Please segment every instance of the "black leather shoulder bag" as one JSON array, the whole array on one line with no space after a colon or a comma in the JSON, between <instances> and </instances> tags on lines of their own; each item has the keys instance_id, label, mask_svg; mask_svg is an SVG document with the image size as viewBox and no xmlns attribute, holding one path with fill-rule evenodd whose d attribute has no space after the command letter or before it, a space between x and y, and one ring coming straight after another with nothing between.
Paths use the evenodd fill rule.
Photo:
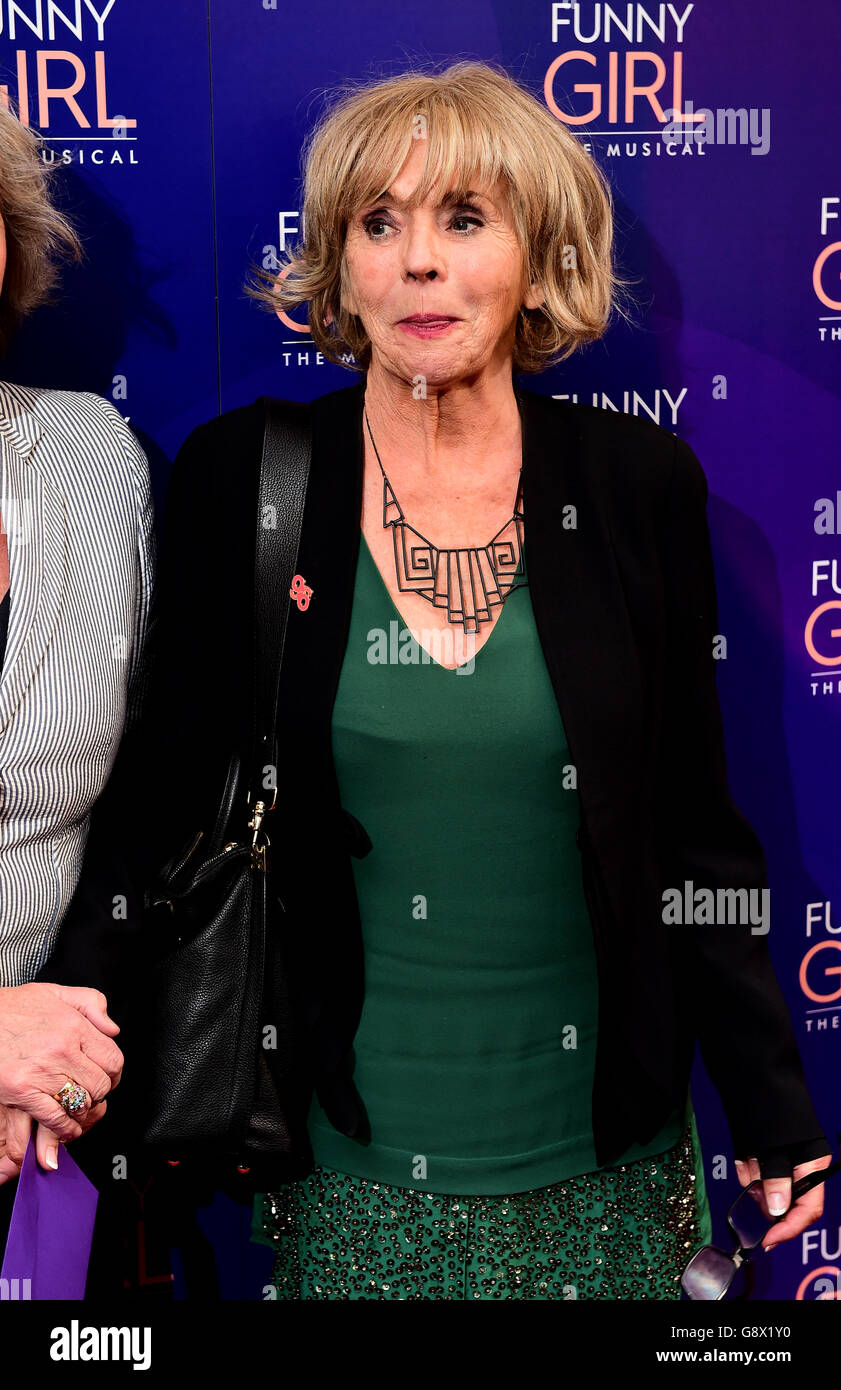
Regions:
<instances>
[{"instance_id":1,"label":"black leather shoulder bag","mask_svg":"<svg viewBox=\"0 0 841 1390\"><path fill-rule=\"evenodd\" d=\"M143 1144L170 1161L200 1157L203 1166L251 1172L256 1179L287 1180L311 1170L312 1152L306 1133L305 1094L295 1053L296 1038L284 943L284 908L271 878L266 827L277 797L277 701L292 583L295 575L311 457L311 407L262 397L266 418L257 500L253 609L254 703L251 748L232 751L219 808L211 831L198 830L188 846L165 866L145 895L145 911L154 940L149 1016L144 1020L145 1082L142 1127Z\"/></svg>"}]
</instances>

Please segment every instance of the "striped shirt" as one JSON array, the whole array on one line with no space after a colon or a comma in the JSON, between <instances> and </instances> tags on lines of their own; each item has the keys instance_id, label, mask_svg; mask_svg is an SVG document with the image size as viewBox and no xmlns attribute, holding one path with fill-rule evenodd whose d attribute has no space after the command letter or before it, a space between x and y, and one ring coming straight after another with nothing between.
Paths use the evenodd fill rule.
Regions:
<instances>
[{"instance_id":1,"label":"striped shirt","mask_svg":"<svg viewBox=\"0 0 841 1390\"><path fill-rule=\"evenodd\" d=\"M152 502L147 458L124 419L112 405L95 394L24 388L0 382L0 514L7 532L10 576L8 630L0 680L0 987L29 981L51 951L80 875L92 807L107 782L123 732L137 717L142 697L144 640L148 624L155 564Z\"/></svg>"}]
</instances>

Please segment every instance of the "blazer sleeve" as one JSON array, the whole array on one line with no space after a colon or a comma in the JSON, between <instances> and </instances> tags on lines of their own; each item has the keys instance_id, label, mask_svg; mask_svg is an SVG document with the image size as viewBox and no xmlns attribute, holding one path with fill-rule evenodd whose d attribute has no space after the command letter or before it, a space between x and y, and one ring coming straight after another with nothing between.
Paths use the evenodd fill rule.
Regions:
<instances>
[{"instance_id":1,"label":"blazer sleeve","mask_svg":"<svg viewBox=\"0 0 841 1390\"><path fill-rule=\"evenodd\" d=\"M662 549L668 640L665 662L664 731L658 800L662 887L682 889L687 879L697 888L768 888L767 861L758 836L733 801L728 784L723 727L717 691L713 641L718 632L717 596L706 510L708 487L704 471L690 446L676 437L672 472L663 519ZM737 1158L786 1151L796 1163L831 1152L809 1094L791 1017L773 968L767 936L754 931L750 922L668 925L679 1005L689 1011L704 1064L721 1098ZM771 906L770 933L783 929Z\"/></svg>"}]
</instances>

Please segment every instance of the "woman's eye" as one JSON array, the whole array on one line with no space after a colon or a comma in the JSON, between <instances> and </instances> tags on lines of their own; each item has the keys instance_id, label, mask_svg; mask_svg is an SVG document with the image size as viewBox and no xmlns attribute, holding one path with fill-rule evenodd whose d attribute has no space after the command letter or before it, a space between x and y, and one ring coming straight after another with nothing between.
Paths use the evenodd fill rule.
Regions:
<instances>
[{"instance_id":1,"label":"woman's eye","mask_svg":"<svg viewBox=\"0 0 841 1390\"><path fill-rule=\"evenodd\" d=\"M461 235L471 235L470 230L460 230L456 224L465 224L469 228L477 228L483 225L483 219L465 214L463 215L455 215L450 222L450 227ZM375 228L388 228L389 224L381 217L373 216L365 220L363 224L366 234L373 240L385 240L384 234L375 233Z\"/></svg>"},{"instance_id":2,"label":"woman's eye","mask_svg":"<svg viewBox=\"0 0 841 1390\"><path fill-rule=\"evenodd\" d=\"M483 225L481 219L466 215L461 215L453 218L451 225L454 225L456 222L467 223L477 227Z\"/></svg>"}]
</instances>

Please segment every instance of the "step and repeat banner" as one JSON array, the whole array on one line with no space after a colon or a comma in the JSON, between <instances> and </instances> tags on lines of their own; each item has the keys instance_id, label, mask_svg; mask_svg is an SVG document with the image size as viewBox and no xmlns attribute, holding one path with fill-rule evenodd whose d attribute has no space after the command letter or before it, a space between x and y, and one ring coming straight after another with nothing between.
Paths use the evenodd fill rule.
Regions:
<instances>
[{"instance_id":1,"label":"step and repeat banner","mask_svg":"<svg viewBox=\"0 0 841 1390\"><path fill-rule=\"evenodd\" d=\"M43 135L47 159L61 166L57 196L85 241L86 263L66 273L62 301L38 313L20 332L2 369L11 382L96 391L114 401L148 449L160 518L171 458L194 425L263 394L304 400L352 383L356 375L321 358L301 314L272 318L243 294L250 265L273 268L300 233L299 157L303 140L336 87L471 57L500 64L575 132L608 175L615 195L619 270L637 281L635 323L618 322L606 338L544 376L519 378L525 388L652 419L690 442L706 471L722 638L718 678L733 795L762 838L769 864L774 909L769 944L794 1020L817 1112L835 1142L841 1068L841 727L841 579L838 563L841 513L841 175L836 150L841 108L837 68L841 23L837 0L816 0L801 10L781 0L698 0L694 3L442 3L310 0L303 9L272 0L0 0L0 88ZM841 1178L828 1182L825 1215L815 1227L758 1263L755 1298L789 1300L841 1295ZM733 1248L724 1217L738 1187L721 1105L699 1061L692 1084L718 1245ZM222 1297L262 1298L267 1251L254 1247L254 1266L239 1252L248 1215L219 1198L201 1219L230 1231L232 1257L220 1274ZM168 1298L179 1285L162 1248L148 1249L142 1216L154 1194L137 1188L137 1246L129 1264L128 1286Z\"/></svg>"}]
</instances>

